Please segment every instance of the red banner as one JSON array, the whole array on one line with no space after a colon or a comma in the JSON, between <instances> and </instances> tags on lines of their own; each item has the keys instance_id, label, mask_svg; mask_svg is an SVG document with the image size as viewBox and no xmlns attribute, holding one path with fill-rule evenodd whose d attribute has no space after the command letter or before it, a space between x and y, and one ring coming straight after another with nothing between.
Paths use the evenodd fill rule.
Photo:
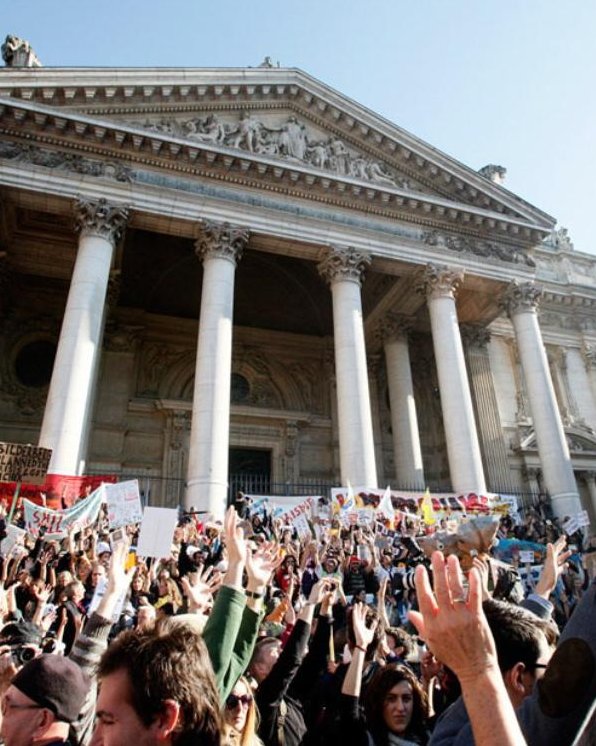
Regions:
<instances>
[{"instance_id":1,"label":"red banner","mask_svg":"<svg viewBox=\"0 0 596 746\"><path fill-rule=\"evenodd\" d=\"M22 483L20 489L19 498L26 498L38 504L42 504L41 492L46 496L46 506L51 509L57 510L69 507L80 497L85 497L98 487L103 482L113 483L117 482L117 475L98 475L68 476L53 474L48 474L43 484L37 485ZM0 501L10 507L16 488L16 482L0 482Z\"/></svg>"}]
</instances>

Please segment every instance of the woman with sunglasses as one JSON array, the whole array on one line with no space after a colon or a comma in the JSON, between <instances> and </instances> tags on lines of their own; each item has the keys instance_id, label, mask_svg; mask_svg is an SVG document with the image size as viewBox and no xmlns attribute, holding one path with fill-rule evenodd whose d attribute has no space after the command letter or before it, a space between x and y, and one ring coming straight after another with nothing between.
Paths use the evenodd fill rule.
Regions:
<instances>
[{"instance_id":1,"label":"woman with sunglasses","mask_svg":"<svg viewBox=\"0 0 596 746\"><path fill-rule=\"evenodd\" d=\"M231 694L226 699L224 711L225 730L222 746L263 746L262 742L256 734L258 719L257 709L254 700L252 690L248 682L244 677L240 677L233 689Z\"/></svg>"}]
</instances>

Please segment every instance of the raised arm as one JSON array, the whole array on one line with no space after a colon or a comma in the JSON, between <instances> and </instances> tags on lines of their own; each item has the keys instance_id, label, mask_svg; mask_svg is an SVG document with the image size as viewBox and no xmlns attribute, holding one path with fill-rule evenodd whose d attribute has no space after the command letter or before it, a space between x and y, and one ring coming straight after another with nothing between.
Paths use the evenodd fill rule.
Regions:
<instances>
[{"instance_id":1,"label":"raised arm","mask_svg":"<svg viewBox=\"0 0 596 746\"><path fill-rule=\"evenodd\" d=\"M525 741L499 670L494 640L483 611L481 581L477 569L473 568L469 575L469 593L466 598L459 562L455 556L449 556L446 562L442 552L434 552L432 558L434 593L431 588L426 568L420 564L416 569L415 580L420 612L409 612L410 619L437 659L449 667L456 673L462 688L462 695L469 715L475 742L484 746L525 746Z\"/></svg>"}]
</instances>

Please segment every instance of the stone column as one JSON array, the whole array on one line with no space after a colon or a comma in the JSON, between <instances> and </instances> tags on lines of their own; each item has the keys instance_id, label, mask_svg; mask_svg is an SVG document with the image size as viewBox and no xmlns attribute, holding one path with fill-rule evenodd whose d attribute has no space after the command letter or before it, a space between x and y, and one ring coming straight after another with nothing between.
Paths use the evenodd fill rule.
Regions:
<instances>
[{"instance_id":1,"label":"stone column","mask_svg":"<svg viewBox=\"0 0 596 746\"><path fill-rule=\"evenodd\" d=\"M464 352L469 372L471 393L474 404L481 450L490 490L496 492L506 492L515 491L512 481L506 446L499 414L497 401L490 364L488 345L490 338L490 331L484 327L473 325L461 325L460 330L464 344Z\"/></svg>"},{"instance_id":2,"label":"stone column","mask_svg":"<svg viewBox=\"0 0 596 746\"><path fill-rule=\"evenodd\" d=\"M580 474L584 482L588 489L589 495L589 502L586 503L585 508L588 512L590 519L590 530L593 531L596 529L596 472L591 471L587 471Z\"/></svg>"},{"instance_id":3,"label":"stone column","mask_svg":"<svg viewBox=\"0 0 596 746\"><path fill-rule=\"evenodd\" d=\"M471 397L455 303L455 293L463 278L463 272L452 271L445 267L430 264L418 274L418 290L426 295L429 310L441 400L452 486L457 493L477 492L486 493L485 481Z\"/></svg>"},{"instance_id":4,"label":"stone column","mask_svg":"<svg viewBox=\"0 0 596 746\"><path fill-rule=\"evenodd\" d=\"M370 260L369 256L349 248L332 248L319 266L319 271L331 286L333 306L335 358L340 449L340 465L342 484L349 482L354 487L377 487L377 480L369 388L360 290L363 273Z\"/></svg>"},{"instance_id":5,"label":"stone column","mask_svg":"<svg viewBox=\"0 0 596 746\"><path fill-rule=\"evenodd\" d=\"M102 342L104 307L114 247L128 218L128 212L124 207L109 205L104 198L96 202L78 200L75 210L77 228L80 232L79 245L65 311L39 439L39 445L53 450L49 472L66 475L77 475L84 472L86 453L86 435L93 407L93 393Z\"/></svg>"},{"instance_id":6,"label":"stone column","mask_svg":"<svg viewBox=\"0 0 596 746\"><path fill-rule=\"evenodd\" d=\"M232 345L233 306L235 269L250 235L247 229L229 225L206 222L201 225L200 233L195 245L196 254L203 261L203 278L194 387L187 487L184 505L209 512L222 519L227 503Z\"/></svg>"},{"instance_id":7,"label":"stone column","mask_svg":"<svg viewBox=\"0 0 596 746\"><path fill-rule=\"evenodd\" d=\"M425 490L425 482L418 423L410 360L408 334L412 326L411 318L401 315L389 314L380 323L379 332L384 344L391 414L395 469L397 479L396 486L402 489Z\"/></svg>"},{"instance_id":8,"label":"stone column","mask_svg":"<svg viewBox=\"0 0 596 746\"><path fill-rule=\"evenodd\" d=\"M580 501L561 418L558 408L536 311L541 291L531 282L520 283L512 281L501 296L500 305L508 313L514 328L534 427L545 487L550 496L554 514L560 517L577 513L580 509Z\"/></svg>"}]
</instances>

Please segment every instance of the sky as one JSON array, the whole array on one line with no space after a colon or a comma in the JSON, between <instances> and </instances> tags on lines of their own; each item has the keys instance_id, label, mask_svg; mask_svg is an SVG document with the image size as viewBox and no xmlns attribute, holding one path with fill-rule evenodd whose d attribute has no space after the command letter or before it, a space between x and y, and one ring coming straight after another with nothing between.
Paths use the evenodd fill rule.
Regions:
<instances>
[{"instance_id":1,"label":"sky","mask_svg":"<svg viewBox=\"0 0 596 746\"><path fill-rule=\"evenodd\" d=\"M0 0L0 38L10 33L29 40L44 66L153 67L256 67L267 55L284 67L298 67L475 170L491 162L508 168L505 187L556 218L560 226L566 227L576 250L596 254L596 238L590 217L596 209L596 192L592 182L596 167L596 3L591 0L294 0L118 0Z\"/></svg>"}]
</instances>

